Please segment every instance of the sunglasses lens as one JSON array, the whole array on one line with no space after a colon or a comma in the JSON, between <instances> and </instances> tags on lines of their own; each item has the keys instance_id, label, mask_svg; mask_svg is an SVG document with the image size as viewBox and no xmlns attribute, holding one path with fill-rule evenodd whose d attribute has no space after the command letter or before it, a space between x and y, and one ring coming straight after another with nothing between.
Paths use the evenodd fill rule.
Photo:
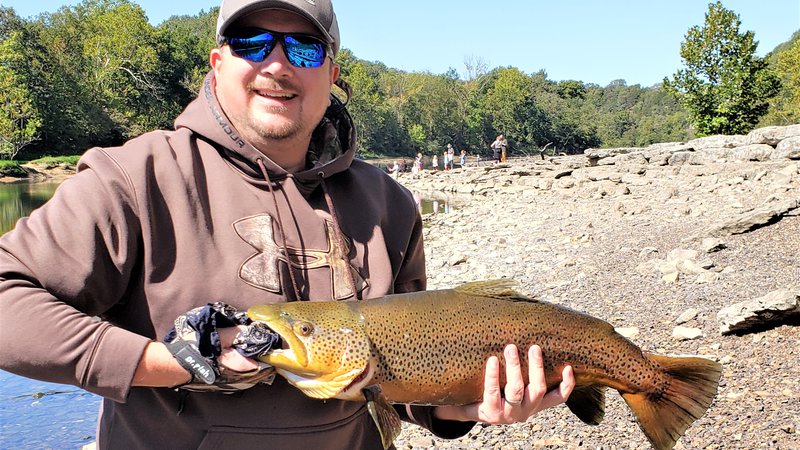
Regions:
<instances>
[{"instance_id":1,"label":"sunglasses lens","mask_svg":"<svg viewBox=\"0 0 800 450\"><path fill-rule=\"evenodd\" d=\"M267 57L274 47L276 39L271 33L263 33L252 37L242 38L230 38L229 43L230 47L234 54L244 59L254 62L261 62Z\"/></svg>"},{"instance_id":2,"label":"sunglasses lens","mask_svg":"<svg viewBox=\"0 0 800 450\"><path fill-rule=\"evenodd\" d=\"M323 65L326 57L326 47L324 43L312 37L299 35L286 35L284 41L287 58L292 65L296 67L307 68L315 68Z\"/></svg>"}]
</instances>

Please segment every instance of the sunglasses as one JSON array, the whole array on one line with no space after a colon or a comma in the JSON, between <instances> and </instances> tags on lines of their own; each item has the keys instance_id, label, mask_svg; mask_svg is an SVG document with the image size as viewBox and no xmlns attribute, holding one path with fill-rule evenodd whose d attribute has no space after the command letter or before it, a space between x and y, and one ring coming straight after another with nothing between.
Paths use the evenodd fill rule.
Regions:
<instances>
[{"instance_id":1,"label":"sunglasses","mask_svg":"<svg viewBox=\"0 0 800 450\"><path fill-rule=\"evenodd\" d=\"M318 37L312 35L296 33L283 33L260 29L252 29L236 32L240 36L224 38L223 42L228 44L233 54L243 59L257 63L263 62L270 54L280 40L286 58L292 66L302 68L316 68L323 65L329 49L328 44Z\"/></svg>"}]
</instances>

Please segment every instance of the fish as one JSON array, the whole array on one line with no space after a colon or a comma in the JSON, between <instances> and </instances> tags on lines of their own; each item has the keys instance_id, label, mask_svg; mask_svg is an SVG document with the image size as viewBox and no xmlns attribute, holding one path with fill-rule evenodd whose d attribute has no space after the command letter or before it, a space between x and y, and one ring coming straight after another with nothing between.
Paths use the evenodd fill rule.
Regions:
<instances>
[{"instance_id":1,"label":"fish","mask_svg":"<svg viewBox=\"0 0 800 450\"><path fill-rule=\"evenodd\" d=\"M645 353L631 341L615 332L613 325L588 314L518 293L513 279L470 282L454 288L398 294L362 301L333 301L293 302L252 306L247 312L249 318L279 333L284 344L258 358L275 368L276 372L309 397L366 402L386 449L400 433L401 420L390 404L465 405L482 400L485 361L494 354L503 364L503 348L512 343L524 350L535 344L541 346L548 391L559 385L564 366L572 366L576 384L565 405L585 424L599 425L604 417L606 388L618 390L645 435L655 450L671 449L692 423L704 415L716 395L721 374L721 365L713 360L692 356L677 357ZM527 378L527 355L520 351L523 374Z\"/></svg>"}]
</instances>

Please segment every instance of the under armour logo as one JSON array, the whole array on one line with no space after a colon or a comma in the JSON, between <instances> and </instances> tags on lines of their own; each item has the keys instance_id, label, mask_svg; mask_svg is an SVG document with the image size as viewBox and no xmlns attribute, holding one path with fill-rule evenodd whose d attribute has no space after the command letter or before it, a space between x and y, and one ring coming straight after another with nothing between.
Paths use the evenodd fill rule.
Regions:
<instances>
[{"instance_id":1,"label":"under armour logo","mask_svg":"<svg viewBox=\"0 0 800 450\"><path fill-rule=\"evenodd\" d=\"M239 236L258 251L242 264L239 271L239 277L252 286L276 293L282 293L279 266L279 260L297 269L306 270L329 267L331 275L331 297L337 301L354 296L348 279L351 272L356 283L356 289L361 290L366 286L366 280L349 264L350 243L343 235L344 249L340 249L335 244L335 230L331 221L325 220L326 234L328 248L323 250L289 248L285 250L277 245L273 235L272 217L268 215L259 215L239 220L234 224L234 228Z\"/></svg>"}]
</instances>

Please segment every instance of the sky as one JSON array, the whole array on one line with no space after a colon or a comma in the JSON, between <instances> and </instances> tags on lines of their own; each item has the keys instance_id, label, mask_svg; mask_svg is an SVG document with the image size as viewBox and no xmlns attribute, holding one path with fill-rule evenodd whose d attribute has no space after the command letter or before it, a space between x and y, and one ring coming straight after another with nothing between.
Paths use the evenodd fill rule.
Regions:
<instances>
[{"instance_id":1,"label":"sky","mask_svg":"<svg viewBox=\"0 0 800 450\"><path fill-rule=\"evenodd\" d=\"M469 0L414 0L396 1L334 0L341 32L342 46L351 50L357 58L381 62L390 67L412 72L427 71L438 75L453 67L462 77L466 77L465 60L483 61L489 68L513 66L529 74L544 70L551 81L574 80L605 86L615 80L624 80L630 85L653 86L683 67L679 52L687 31L694 25L703 25L709 0L580 0L497 0L493 2ZM800 0L722 0L723 6L737 13L741 21L740 32L753 31L759 44L757 54L762 57L800 30ZM173 15L195 15L218 5L219 0L133 0L144 9L151 23L157 25ZM19 15L26 18L81 3L73 0L0 0L0 5L14 8Z\"/></svg>"}]
</instances>

